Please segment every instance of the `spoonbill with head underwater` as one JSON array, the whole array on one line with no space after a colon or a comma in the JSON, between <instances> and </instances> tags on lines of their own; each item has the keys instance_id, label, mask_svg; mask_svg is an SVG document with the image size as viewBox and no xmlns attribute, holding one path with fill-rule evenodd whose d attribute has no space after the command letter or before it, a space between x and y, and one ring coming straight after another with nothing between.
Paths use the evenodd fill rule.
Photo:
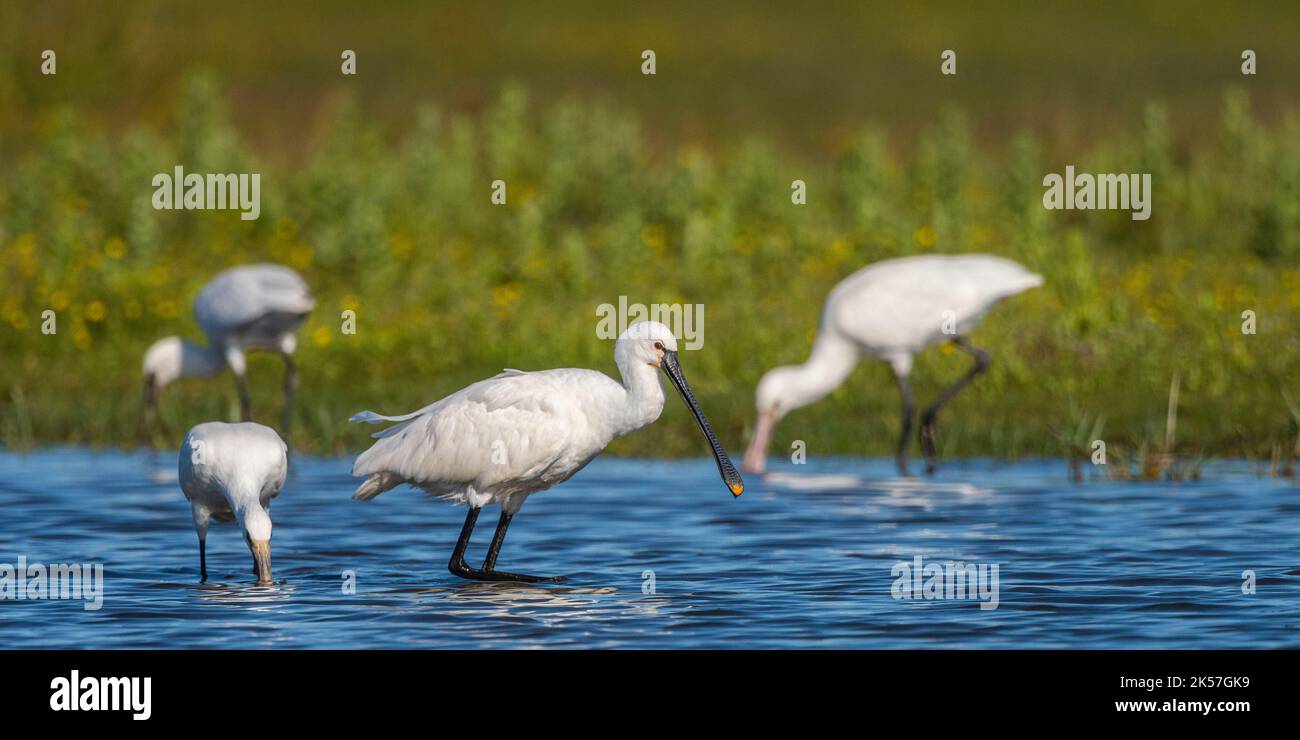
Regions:
<instances>
[{"instance_id":1,"label":"spoonbill with head underwater","mask_svg":"<svg viewBox=\"0 0 1300 740\"><path fill-rule=\"evenodd\" d=\"M743 483L698 405L679 363L675 336L658 321L632 324L615 343L614 356L623 381L619 383L600 372L584 369L559 369L531 372L507 369L494 377L471 385L417 411L400 416L383 416L367 411L353 416L351 422L401 422L374 435L378 440L354 462L353 475L366 478L352 498L367 501L400 484L410 483L437 497L468 505L468 511L448 567L452 574L475 580L536 582L564 580L497 571L494 567L511 520L529 496L571 478L615 439L651 424L661 415L665 397L655 369L661 369L680 394L710 446L724 482L735 497L743 493ZM467 566L464 556L482 506L500 503L501 514L482 568Z\"/></svg>"},{"instance_id":2,"label":"spoonbill with head underwater","mask_svg":"<svg viewBox=\"0 0 1300 740\"><path fill-rule=\"evenodd\" d=\"M296 367L292 358L296 345L296 330L314 307L314 300L305 281L290 268L272 264L256 264L232 268L219 274L204 287L195 300L194 313L208 340L208 346L197 345L175 336L159 340L146 351L144 363L146 418L153 418L161 389L178 378L192 376L209 377L229 365L234 374L241 407L241 421L251 421L251 401L245 377L245 350L269 350L279 354L285 365L283 428L288 429L296 383Z\"/></svg>"},{"instance_id":3,"label":"spoonbill with head underwater","mask_svg":"<svg viewBox=\"0 0 1300 740\"><path fill-rule=\"evenodd\" d=\"M270 543L272 524L269 513L270 502L281 490L287 475L287 448L279 435L269 427L249 422L230 424L219 422L208 422L193 427L186 436L179 455L179 477L182 490L191 504L195 528L198 536L202 580L207 578L205 541L210 520L238 522L253 558L253 571L260 585L271 584Z\"/></svg>"},{"instance_id":4,"label":"spoonbill with head underwater","mask_svg":"<svg viewBox=\"0 0 1300 740\"><path fill-rule=\"evenodd\" d=\"M929 472L936 470L937 417L941 409L989 365L990 355L965 339L991 308L1002 300L1043 284L1043 279L1012 260L993 256L973 254L952 256L930 255L885 260L862 269L840 282L827 297L811 355L803 365L778 367L763 375L756 389L757 423L742 465L747 472L763 472L766 453L776 423L790 411L814 403L840 386L862 356L888 361L895 373L902 400L902 428L895 461L901 474L907 475L907 457L915 412L909 378L915 355L927 347L947 339L974 357L975 365L942 393L921 415L920 441Z\"/></svg>"}]
</instances>

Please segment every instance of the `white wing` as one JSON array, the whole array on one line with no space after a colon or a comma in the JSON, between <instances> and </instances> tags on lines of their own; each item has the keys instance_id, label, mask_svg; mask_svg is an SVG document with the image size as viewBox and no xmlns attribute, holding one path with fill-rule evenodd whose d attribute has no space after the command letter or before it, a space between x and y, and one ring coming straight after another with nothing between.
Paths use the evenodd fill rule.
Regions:
<instances>
[{"instance_id":1,"label":"white wing","mask_svg":"<svg viewBox=\"0 0 1300 740\"><path fill-rule=\"evenodd\" d=\"M281 491L287 475L287 448L281 437L269 427L250 422L235 423L209 422L197 425L188 432L181 449L178 462L180 484L187 499L200 501L210 506L220 503L223 497L257 499L264 507Z\"/></svg>"},{"instance_id":2,"label":"white wing","mask_svg":"<svg viewBox=\"0 0 1300 740\"><path fill-rule=\"evenodd\" d=\"M257 264L232 268L220 274L207 284L194 301L194 312L198 323L214 343L227 334L244 330L269 317L284 317L279 323L291 323L294 318L300 319L314 308L314 300L306 283L297 273L287 267L271 264Z\"/></svg>"},{"instance_id":3,"label":"white wing","mask_svg":"<svg viewBox=\"0 0 1300 740\"><path fill-rule=\"evenodd\" d=\"M528 488L529 482L549 481L552 476L568 475L598 453L614 435L587 410L622 388L602 373L588 370L564 369L527 373L510 370L474 384L412 414L388 417L364 411L351 420L378 423L386 419L402 422L375 435L379 440L356 459L352 475L361 477L384 473L418 484L432 491L451 491L472 484L480 491L507 480Z\"/></svg>"},{"instance_id":4,"label":"white wing","mask_svg":"<svg viewBox=\"0 0 1300 740\"><path fill-rule=\"evenodd\" d=\"M932 255L889 260L872 265L844 279L828 296L823 324L879 351L899 349L911 352L943 338L944 321L951 320L958 335L970 331L990 308L1001 300L1042 284L1042 278L1013 261L988 255Z\"/></svg>"}]
</instances>

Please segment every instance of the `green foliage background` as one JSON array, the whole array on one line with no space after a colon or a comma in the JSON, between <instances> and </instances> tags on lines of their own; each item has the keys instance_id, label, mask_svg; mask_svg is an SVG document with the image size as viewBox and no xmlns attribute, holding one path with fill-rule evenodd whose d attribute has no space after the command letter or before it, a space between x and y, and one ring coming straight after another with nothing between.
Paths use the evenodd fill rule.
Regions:
<instances>
[{"instance_id":1,"label":"green foliage background","mask_svg":"<svg viewBox=\"0 0 1300 740\"><path fill-rule=\"evenodd\" d=\"M82 96L35 77L42 43L27 33L0 73L0 90L9 102L0 120L0 441L11 448L50 443L174 446L190 424L237 415L230 377L180 382L165 393L160 429L141 427L139 362L146 346L168 333L201 339L189 305L203 283L227 265L271 260L298 268L315 289L319 307L300 334L301 386L293 444L313 453L356 449L367 431L344 424L354 411L406 412L505 367L587 366L613 373L612 344L594 336L598 303L705 303L705 344L682 361L723 442L738 453L752 420L753 387L764 370L806 357L826 291L855 269L882 258L926 252L988 252L1015 258L1045 276L1048 285L1000 306L973 337L995 357L993 369L947 411L942 442L945 454L1060 455L1070 450L1069 432L1103 416L1111 444L1136 447L1161 436L1171 376L1181 375L1180 448L1205 454L1264 456L1296 435L1282 392L1295 394L1300 302L1300 128L1292 89L1241 78L1188 97L1179 85L1126 87L1127 104L1100 92L1063 107L1109 123L1087 137L1051 121L1060 109L1033 109L1007 130L988 131L1007 111L959 94L927 111L860 110L834 102L835 84L822 91L832 112L792 111L777 94L742 104L771 116L718 128L664 125L665 120L699 121L698 100L725 109L732 98L685 72L684 91L673 85L674 48L689 58L685 29L587 15L591 32L627 42L605 52L633 70L614 83L599 74L563 93L544 80L546 65L571 76L572 59L556 47L522 74L500 74L501 58L445 61L471 76L480 100L408 93L378 106L364 85L314 76L337 69L337 49L358 45L330 38L302 79L323 100L308 124L271 126L277 104L248 96L247 52L230 70L211 64L211 24L174 32L197 49L157 90L125 78L119 85L136 109L105 108L102 90L75 69L93 55L116 69L178 67L140 51L178 44L137 35L171 10L139 3L134 21L96 21L60 51L60 80ZM888 454L898 425L896 389L884 364L864 363L830 399L791 415L777 431L778 446L803 438L811 454ZM1152 172L1154 216L1140 223L1124 212L1048 212L1041 207L1043 175L1068 165L1090 172ZM153 211L150 180L179 164L191 172L262 172L262 218L246 223L234 212ZM621 454L703 454L688 415L674 401L659 424L615 444ZM989 84L975 54L960 51L957 80L940 81L924 18L907 18L896 48L935 84ZM965 369L968 357L940 348L921 357L914 386L923 402ZM250 375L259 419L279 419L280 365L274 358L254 355ZM744 15L719 46L744 58L772 45L763 23ZM1241 42L1194 48L1196 37L1171 52L1236 70ZM390 10L395 49L358 57L365 76L399 56L411 24ZM661 43L659 76L640 78L638 29ZM75 12L62 7L7 21L48 31ZM309 19L343 37L348 15L325 3ZM663 104L616 94L648 83L665 88ZM489 183L499 177L510 184L507 207L489 203ZM49 307L60 317L56 336L40 333L40 313ZM340 334L340 312L357 311L358 334ZM793 179L808 183L808 205L790 204ZM91 42L125 35L142 45L124 50ZM763 69L737 74L735 87L754 90ZM1024 49L998 52L1005 66L1037 47L1027 40ZM1257 335L1241 333L1244 310L1257 314ZM571 19L593 6L576 2L556 12ZM806 66L812 50L801 44L791 63ZM821 23L833 30L837 6L826 6ZM1262 57L1261 65L1294 63L1293 56ZM228 10L256 26L252 9Z\"/></svg>"}]
</instances>

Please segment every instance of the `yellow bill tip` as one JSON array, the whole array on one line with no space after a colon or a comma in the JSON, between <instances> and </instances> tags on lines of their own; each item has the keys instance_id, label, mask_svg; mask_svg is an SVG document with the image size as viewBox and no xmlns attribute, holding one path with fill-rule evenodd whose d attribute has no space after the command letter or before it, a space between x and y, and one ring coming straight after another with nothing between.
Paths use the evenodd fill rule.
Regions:
<instances>
[{"instance_id":1,"label":"yellow bill tip","mask_svg":"<svg viewBox=\"0 0 1300 740\"><path fill-rule=\"evenodd\" d=\"M742 483L736 482L738 483L732 483L729 487L734 496L738 497L743 493L744 487Z\"/></svg>"}]
</instances>

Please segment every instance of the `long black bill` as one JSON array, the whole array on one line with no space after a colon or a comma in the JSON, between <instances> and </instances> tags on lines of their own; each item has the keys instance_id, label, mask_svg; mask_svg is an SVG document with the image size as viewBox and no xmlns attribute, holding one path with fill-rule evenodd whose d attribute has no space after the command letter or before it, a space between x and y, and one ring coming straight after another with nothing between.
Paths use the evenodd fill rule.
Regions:
<instances>
[{"instance_id":1,"label":"long black bill","mask_svg":"<svg viewBox=\"0 0 1300 740\"><path fill-rule=\"evenodd\" d=\"M716 461L722 479L734 496L740 496L744 489L744 483L716 436L693 394L680 366L677 353L673 351L665 351L661 367L677 390L693 415L698 425L706 437Z\"/></svg>"}]
</instances>

